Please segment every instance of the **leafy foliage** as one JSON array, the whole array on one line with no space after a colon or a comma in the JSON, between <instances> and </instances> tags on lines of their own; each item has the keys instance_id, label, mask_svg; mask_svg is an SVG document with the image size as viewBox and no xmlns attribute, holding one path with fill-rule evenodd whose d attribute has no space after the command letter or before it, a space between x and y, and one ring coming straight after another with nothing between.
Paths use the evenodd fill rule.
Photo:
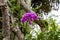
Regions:
<instances>
[{"instance_id":1,"label":"leafy foliage","mask_svg":"<svg viewBox=\"0 0 60 40\"><path fill-rule=\"evenodd\" d=\"M46 21L42 19L42 21L41 19L42 25L46 26L45 27L45 32L42 32L40 29L39 31L36 36L36 37L33 38L32 34L30 34L31 30L34 30L30 28L32 27L30 26L25 22L23 25L20 20L22 16L25 12L21 5L20 4L19 0L9 0L9 3L8 1L10 15L13 15L14 18L16 18L16 24L17 22L21 31L24 35L25 36L25 40L60 40L60 30L56 28L59 27L55 25L55 21L51 19L49 19L49 24L44 23L46 22ZM42 12L43 12L47 13L51 11L52 5L50 5L50 2L54 3L54 1L56 1L58 3L60 2L58 0L49 0L51 1L47 0L32 0L31 7L32 5L32 10L38 13L38 15ZM14 40L14 33L12 31L10 35L11 36L10 40ZM3 36L2 38L2 28L0 28L0 40L2 40ZM34 24L33 22L32 26ZM12 23L11 25L13 25ZM27 0L25 0L25 1L26 1ZM41 4L42 4L42 5L41 6ZM40 11L41 11L41 12L40 13ZM1 13L1 15L2 15L2 14ZM14 22L14 24L15 24L15 23ZM47 27L47 25L48 25L48 26ZM41 31L41 32L40 33L40 31Z\"/></svg>"},{"instance_id":2,"label":"leafy foliage","mask_svg":"<svg viewBox=\"0 0 60 40\"><path fill-rule=\"evenodd\" d=\"M49 29L44 31L46 32L42 32L42 30L38 35L37 33L37 38L31 38L32 36L28 38L27 36L27 40L30 38L31 40L35 39L33 40L60 40L60 36L59 38L60 34L60 30L57 29L58 26L55 25L55 21L54 21L51 19L50 23L52 23L48 25L50 26L46 27ZM29 35L30 35L30 34L29 33Z\"/></svg>"}]
</instances>

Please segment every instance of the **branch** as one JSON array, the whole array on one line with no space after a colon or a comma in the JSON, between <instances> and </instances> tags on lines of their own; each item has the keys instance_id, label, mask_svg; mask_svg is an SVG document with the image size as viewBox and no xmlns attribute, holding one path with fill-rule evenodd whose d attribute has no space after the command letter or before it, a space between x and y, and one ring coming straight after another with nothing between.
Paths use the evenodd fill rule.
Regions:
<instances>
[{"instance_id":1,"label":"branch","mask_svg":"<svg viewBox=\"0 0 60 40\"><path fill-rule=\"evenodd\" d=\"M19 28L17 24L16 26L11 28L11 30L15 33L17 38L19 39L17 40L24 40L24 38L23 34L22 34L20 29Z\"/></svg>"},{"instance_id":2,"label":"branch","mask_svg":"<svg viewBox=\"0 0 60 40\"><path fill-rule=\"evenodd\" d=\"M15 36L14 40L18 40L17 36L15 34Z\"/></svg>"},{"instance_id":3,"label":"branch","mask_svg":"<svg viewBox=\"0 0 60 40\"><path fill-rule=\"evenodd\" d=\"M15 34L16 39L14 40L18 39L19 40L24 40L24 36L20 29L19 28L17 22L16 25L17 26L13 26L11 27L11 31L13 31L16 35ZM12 25L15 25L16 18L15 20L13 16L14 15L11 15L11 19Z\"/></svg>"},{"instance_id":4,"label":"branch","mask_svg":"<svg viewBox=\"0 0 60 40\"><path fill-rule=\"evenodd\" d=\"M31 12L33 10L29 9L29 8L25 2L23 1L25 0L20 0L21 5L22 5L26 12Z\"/></svg>"}]
</instances>

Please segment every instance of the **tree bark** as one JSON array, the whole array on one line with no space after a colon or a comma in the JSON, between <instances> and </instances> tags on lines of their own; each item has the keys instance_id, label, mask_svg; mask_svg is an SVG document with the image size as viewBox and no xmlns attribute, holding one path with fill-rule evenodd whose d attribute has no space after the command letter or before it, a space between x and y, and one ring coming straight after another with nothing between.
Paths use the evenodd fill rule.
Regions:
<instances>
[{"instance_id":1,"label":"tree bark","mask_svg":"<svg viewBox=\"0 0 60 40\"><path fill-rule=\"evenodd\" d=\"M10 30L9 19L9 12L7 2L7 0L2 0L2 2L1 3L6 5L3 5L1 9L2 13L2 15L3 19L2 17L3 23L2 21L3 24L3 28L2 26L3 32L2 31L3 35L3 40L10 40Z\"/></svg>"},{"instance_id":2,"label":"tree bark","mask_svg":"<svg viewBox=\"0 0 60 40\"><path fill-rule=\"evenodd\" d=\"M26 0L26 3L30 9L31 6L31 0Z\"/></svg>"},{"instance_id":3,"label":"tree bark","mask_svg":"<svg viewBox=\"0 0 60 40\"><path fill-rule=\"evenodd\" d=\"M20 0L20 4L22 5L26 12L31 12L32 11L25 2L24 0Z\"/></svg>"},{"instance_id":4,"label":"tree bark","mask_svg":"<svg viewBox=\"0 0 60 40\"><path fill-rule=\"evenodd\" d=\"M21 32L21 31L16 23L16 26L11 28L12 31L16 34L16 38L19 40L24 40L24 36Z\"/></svg>"},{"instance_id":5,"label":"tree bark","mask_svg":"<svg viewBox=\"0 0 60 40\"><path fill-rule=\"evenodd\" d=\"M17 38L16 34L14 40L18 40L18 36Z\"/></svg>"},{"instance_id":6,"label":"tree bark","mask_svg":"<svg viewBox=\"0 0 60 40\"><path fill-rule=\"evenodd\" d=\"M3 36L4 36L3 40L10 40L10 31L9 20L9 15L8 10L8 6L6 6L8 5L4 6L3 10L2 8L3 12L2 10L3 14L2 12L3 20L3 28L2 26L3 32Z\"/></svg>"},{"instance_id":7,"label":"tree bark","mask_svg":"<svg viewBox=\"0 0 60 40\"><path fill-rule=\"evenodd\" d=\"M13 25L17 25L16 26L12 26L11 28L11 32L12 30L15 34L15 39L13 40L24 40L24 36L19 28L18 24L14 22L17 20L15 19L14 18L12 14L11 17L11 21Z\"/></svg>"}]
</instances>

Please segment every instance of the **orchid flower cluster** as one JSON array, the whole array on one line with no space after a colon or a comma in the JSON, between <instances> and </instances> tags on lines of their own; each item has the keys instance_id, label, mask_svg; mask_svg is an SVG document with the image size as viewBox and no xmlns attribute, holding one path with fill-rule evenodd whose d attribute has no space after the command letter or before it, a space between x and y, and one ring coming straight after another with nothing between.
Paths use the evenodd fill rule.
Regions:
<instances>
[{"instance_id":1,"label":"orchid flower cluster","mask_svg":"<svg viewBox=\"0 0 60 40\"><path fill-rule=\"evenodd\" d=\"M27 22L30 24L33 24L31 23L35 20L38 20L38 17L35 12L26 12L28 13L24 13L22 16L21 21L22 23Z\"/></svg>"}]
</instances>

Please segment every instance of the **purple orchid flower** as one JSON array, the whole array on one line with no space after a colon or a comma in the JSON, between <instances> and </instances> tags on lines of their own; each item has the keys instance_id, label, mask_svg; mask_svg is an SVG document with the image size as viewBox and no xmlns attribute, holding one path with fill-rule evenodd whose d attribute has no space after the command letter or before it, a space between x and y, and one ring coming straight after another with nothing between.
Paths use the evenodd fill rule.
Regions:
<instances>
[{"instance_id":1,"label":"purple orchid flower","mask_svg":"<svg viewBox=\"0 0 60 40\"><path fill-rule=\"evenodd\" d=\"M32 12L28 12L24 14L21 19L21 22L24 23L25 21L29 23L30 24L32 24L33 21L38 19L38 15L37 17L36 13Z\"/></svg>"}]
</instances>

